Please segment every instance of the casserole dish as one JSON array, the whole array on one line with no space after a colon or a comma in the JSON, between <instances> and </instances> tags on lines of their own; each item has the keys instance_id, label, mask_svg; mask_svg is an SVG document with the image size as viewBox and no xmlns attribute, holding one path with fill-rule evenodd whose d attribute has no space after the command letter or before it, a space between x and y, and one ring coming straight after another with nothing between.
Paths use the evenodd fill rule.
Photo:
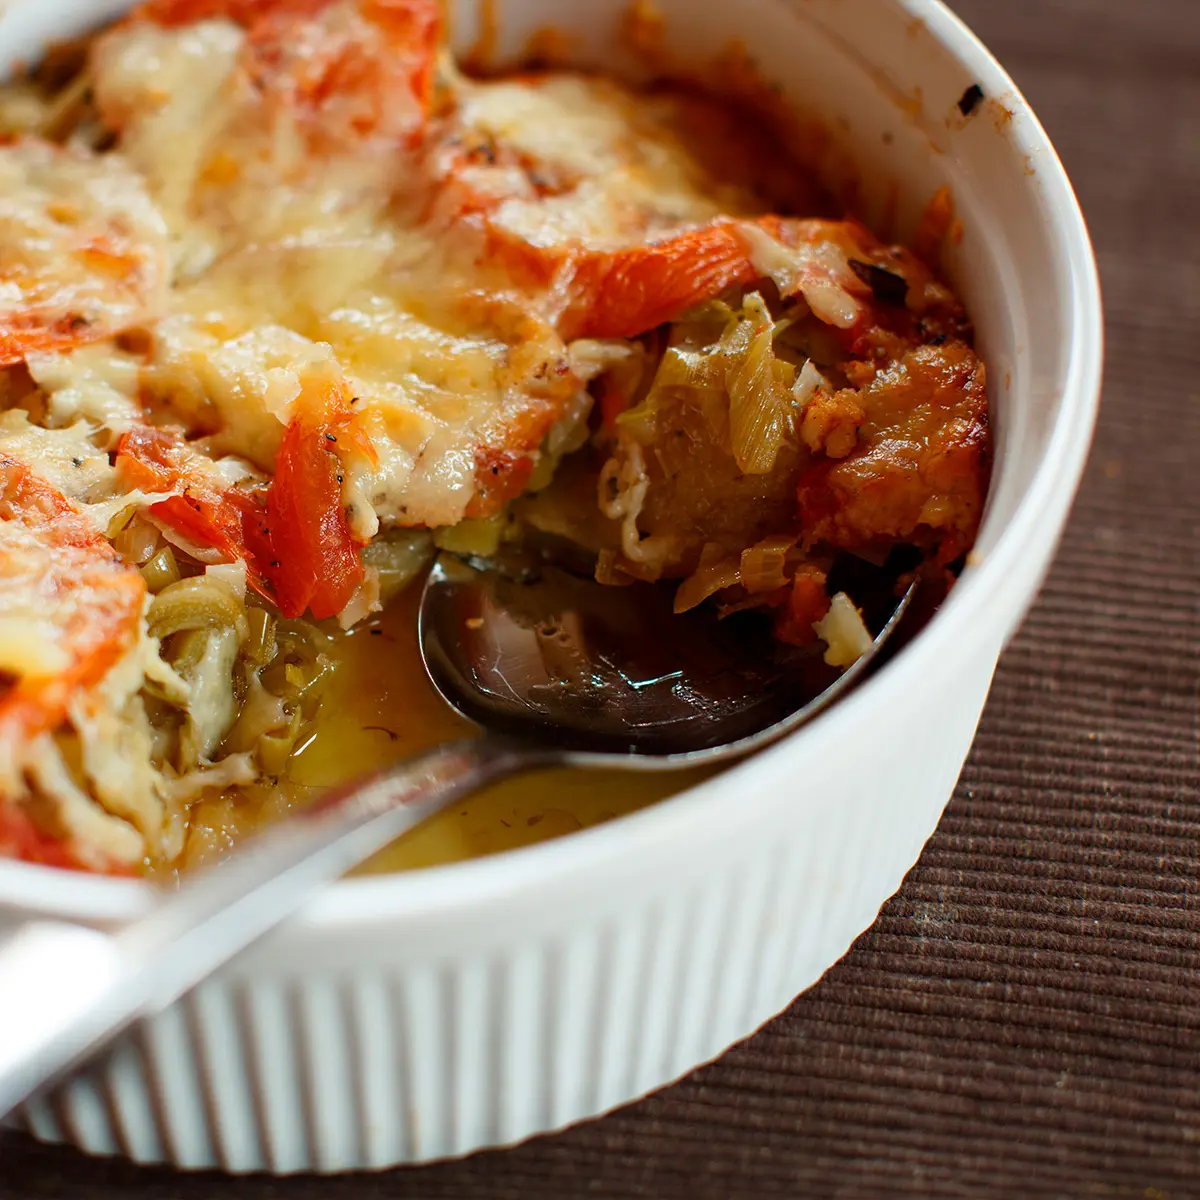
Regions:
<instances>
[{"instance_id":1,"label":"casserole dish","mask_svg":"<svg viewBox=\"0 0 1200 1200\"><path fill-rule=\"evenodd\" d=\"M1024 613L1048 565L1086 455L1097 399L1101 352L1098 283L1083 221L1053 150L1009 79L944 7L916 0L758 0L739 12L737 35L760 75L834 137L817 154L828 185L844 193L855 184L867 219L910 230L926 200L943 185L951 188L963 229L944 266L972 316L990 379L996 458L985 521L965 574L936 619L874 679L814 725L766 753L658 806L579 835L470 863L340 883L280 932L125 1042L110 1061L22 1115L36 1136L142 1160L241 1170L343 1170L425 1160L511 1142L606 1110L673 1079L750 1032L834 963L897 887L943 810L966 754L999 652ZM456 9L455 40L466 49L494 22L489 51L496 61L519 59L532 36L552 23L578 63L618 72L645 68L629 51L625 6L595 0L564 15L551 3L510 3ZM0 886L6 921L43 913L105 926L137 914L151 899L145 885L2 863ZM43 45L117 14L118 5L15 5L0 20L2 60L32 60ZM672 58L703 68L728 52L733 26L717 5L658 5Z\"/></svg>"}]
</instances>

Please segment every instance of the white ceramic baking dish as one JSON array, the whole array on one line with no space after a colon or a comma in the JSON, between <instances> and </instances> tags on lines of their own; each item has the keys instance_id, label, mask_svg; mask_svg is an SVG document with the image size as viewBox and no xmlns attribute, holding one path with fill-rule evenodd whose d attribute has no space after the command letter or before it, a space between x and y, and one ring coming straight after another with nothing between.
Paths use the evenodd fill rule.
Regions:
<instances>
[{"instance_id":1,"label":"white ceramic baking dish","mask_svg":"<svg viewBox=\"0 0 1200 1200\"><path fill-rule=\"evenodd\" d=\"M143 1161L243 1171L337 1171L427 1160L509 1143L606 1111L680 1076L752 1032L834 964L899 885L937 823L964 762L1000 651L1027 609L1052 556L1087 453L1098 399L1103 328L1094 259L1076 200L1050 143L1011 81L966 27L932 0L659 0L673 54L699 66L737 37L787 99L837 132L839 147L855 164L878 213L899 186L901 231L940 184L951 185L965 233L946 265L974 318L990 377L998 453L986 521L971 565L938 617L870 683L783 744L672 800L582 834L465 864L342 882L315 898L297 918L164 1015L139 1027L109 1062L21 1115L35 1136ZM49 913L104 927L141 913L152 899L142 884L0 864L0 922ZM512 54L548 22L569 35L581 61L619 69L625 61L615 39L624 0L498 0L498 55ZM46 39L72 34L126 7L113 0L11 0L0 8L0 64L34 57ZM479 5L459 2L454 27L461 46L475 41ZM969 119L956 106L972 83L988 98Z\"/></svg>"}]
</instances>

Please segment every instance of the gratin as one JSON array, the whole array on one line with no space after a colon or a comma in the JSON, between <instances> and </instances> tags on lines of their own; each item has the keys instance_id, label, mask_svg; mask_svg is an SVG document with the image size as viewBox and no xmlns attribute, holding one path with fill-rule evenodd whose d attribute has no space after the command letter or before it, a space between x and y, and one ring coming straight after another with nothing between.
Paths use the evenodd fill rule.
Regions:
<instances>
[{"instance_id":1,"label":"gratin","mask_svg":"<svg viewBox=\"0 0 1200 1200\"><path fill-rule=\"evenodd\" d=\"M157 0L0 90L0 807L0 852L54 864L124 872L188 862L206 812L274 812L304 796L293 765L334 716L328 697L346 657L338 648L418 579L436 548L483 555L533 529L583 546L604 584L678 581L675 605L759 610L781 639L848 664L861 646L862 622L827 580L837 554L889 559L947 587L979 527L990 457L985 375L962 307L932 268L952 215L946 194L936 197L910 249L883 243L855 219L834 219L828 200L747 113L679 86L640 91L582 73L539 71L492 79L467 79L444 54L436 0Z\"/></svg>"}]
</instances>

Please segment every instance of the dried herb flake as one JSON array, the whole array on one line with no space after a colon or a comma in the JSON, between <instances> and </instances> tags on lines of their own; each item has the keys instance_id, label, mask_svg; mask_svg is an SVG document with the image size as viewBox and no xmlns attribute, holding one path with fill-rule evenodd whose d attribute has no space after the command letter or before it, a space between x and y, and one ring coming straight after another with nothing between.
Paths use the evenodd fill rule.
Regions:
<instances>
[{"instance_id":1,"label":"dried herb flake","mask_svg":"<svg viewBox=\"0 0 1200 1200\"><path fill-rule=\"evenodd\" d=\"M958 102L959 111L965 117L970 116L983 100L985 95L981 87L977 84L973 84L964 91Z\"/></svg>"},{"instance_id":2,"label":"dried herb flake","mask_svg":"<svg viewBox=\"0 0 1200 1200\"><path fill-rule=\"evenodd\" d=\"M880 303L903 306L906 302L908 289L908 282L902 275L896 274L881 267L858 260L851 259L848 264L859 280L870 288L875 299Z\"/></svg>"}]
</instances>

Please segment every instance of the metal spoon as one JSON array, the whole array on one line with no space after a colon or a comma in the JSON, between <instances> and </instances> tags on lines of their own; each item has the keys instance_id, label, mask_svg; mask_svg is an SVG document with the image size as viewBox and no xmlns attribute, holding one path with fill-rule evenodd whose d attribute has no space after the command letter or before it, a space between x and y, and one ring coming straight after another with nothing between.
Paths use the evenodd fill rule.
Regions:
<instances>
[{"instance_id":1,"label":"metal spoon","mask_svg":"<svg viewBox=\"0 0 1200 1200\"><path fill-rule=\"evenodd\" d=\"M72 924L38 921L25 924L0 950L0 1116L65 1075L136 1020L160 1011L297 909L315 891L466 793L518 772L551 766L660 770L728 761L764 746L804 724L849 689L870 669L910 604L915 584L897 601L885 575L852 592L876 638L868 652L843 673L825 666L818 655L783 648L750 613L719 621L705 610L675 616L667 592L649 585L607 588L535 559L479 570L445 556L432 567L419 611L421 652L431 679L447 702L487 731L487 736L447 744L332 794L261 833L225 863L198 873L146 915L113 935Z\"/></svg>"}]
</instances>

